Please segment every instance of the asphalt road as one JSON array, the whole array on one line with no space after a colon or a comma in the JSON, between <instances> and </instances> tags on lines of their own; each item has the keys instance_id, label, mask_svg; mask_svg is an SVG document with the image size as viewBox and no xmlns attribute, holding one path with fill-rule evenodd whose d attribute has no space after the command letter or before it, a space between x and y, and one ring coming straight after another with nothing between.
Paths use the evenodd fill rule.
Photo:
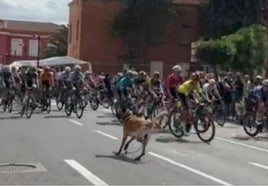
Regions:
<instances>
[{"instance_id":1,"label":"asphalt road","mask_svg":"<svg viewBox=\"0 0 268 186\"><path fill-rule=\"evenodd\" d=\"M35 113L31 119L20 118L15 114L0 113L0 184L33 185L137 185L242 185L268 185L268 135L253 139L247 137L242 128L233 124L226 124L225 128L217 127L216 138L210 145L203 143L194 135L178 140L167 132L156 134L152 137L147 149L147 153L140 163L132 160L140 152L118 157L114 156L112 152L118 150L122 134L122 127L108 110L101 108L97 111L87 111L81 120L74 117L66 117L65 113L54 110L49 114ZM129 151L136 151L141 145L135 141L130 147ZM7 164L35 165L36 168L25 166L3 166Z\"/></svg>"}]
</instances>

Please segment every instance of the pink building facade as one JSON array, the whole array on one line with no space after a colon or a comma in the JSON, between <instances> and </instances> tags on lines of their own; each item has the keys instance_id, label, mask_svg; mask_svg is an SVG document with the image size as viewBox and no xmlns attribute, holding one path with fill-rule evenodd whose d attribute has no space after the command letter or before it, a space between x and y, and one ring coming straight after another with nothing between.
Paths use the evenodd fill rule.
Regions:
<instances>
[{"instance_id":1,"label":"pink building facade","mask_svg":"<svg viewBox=\"0 0 268 186\"><path fill-rule=\"evenodd\" d=\"M50 23L28 22L24 21L2 20L0 18L0 64L4 65L8 65L15 61L20 60L34 60L38 58L38 44L40 45L39 56L41 59L48 44L48 40L50 35L56 32L59 27L58 25ZM40 37L40 44L38 38L38 37Z\"/></svg>"}]
</instances>

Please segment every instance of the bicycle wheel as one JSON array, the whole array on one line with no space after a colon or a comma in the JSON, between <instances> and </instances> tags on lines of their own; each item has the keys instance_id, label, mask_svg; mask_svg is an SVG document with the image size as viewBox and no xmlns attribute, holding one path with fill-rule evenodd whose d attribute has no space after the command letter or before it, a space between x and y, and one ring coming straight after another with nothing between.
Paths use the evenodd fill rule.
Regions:
<instances>
[{"instance_id":1,"label":"bicycle wheel","mask_svg":"<svg viewBox=\"0 0 268 186\"><path fill-rule=\"evenodd\" d=\"M56 98L56 105L59 111L61 111L64 105L63 100L62 102L63 98L61 94L62 93L58 93L57 97Z\"/></svg>"},{"instance_id":2,"label":"bicycle wheel","mask_svg":"<svg viewBox=\"0 0 268 186\"><path fill-rule=\"evenodd\" d=\"M256 123L256 119L255 114L251 113L246 113L242 119L243 128L247 135L252 136L250 137L255 137L259 132L258 124Z\"/></svg>"},{"instance_id":3,"label":"bicycle wheel","mask_svg":"<svg viewBox=\"0 0 268 186\"><path fill-rule=\"evenodd\" d=\"M74 107L76 115L78 119L81 119L83 115L85 106L84 101L84 100L80 98L75 105L75 109Z\"/></svg>"},{"instance_id":4,"label":"bicycle wheel","mask_svg":"<svg viewBox=\"0 0 268 186\"><path fill-rule=\"evenodd\" d=\"M7 108L7 101L5 99L3 102L3 112L6 112Z\"/></svg>"},{"instance_id":5,"label":"bicycle wheel","mask_svg":"<svg viewBox=\"0 0 268 186\"><path fill-rule=\"evenodd\" d=\"M97 110L99 106L99 102L96 96L91 96L89 100L90 105L91 109L95 111L96 110Z\"/></svg>"},{"instance_id":6,"label":"bicycle wheel","mask_svg":"<svg viewBox=\"0 0 268 186\"><path fill-rule=\"evenodd\" d=\"M26 118L30 119L32 116L34 109L35 108L34 103L32 99L33 98L28 98L26 102L25 110L26 116Z\"/></svg>"},{"instance_id":7,"label":"bicycle wheel","mask_svg":"<svg viewBox=\"0 0 268 186\"><path fill-rule=\"evenodd\" d=\"M11 113L13 109L13 100L12 99L8 101L7 106L8 112Z\"/></svg>"},{"instance_id":8,"label":"bicycle wheel","mask_svg":"<svg viewBox=\"0 0 268 186\"><path fill-rule=\"evenodd\" d=\"M46 103L46 110L48 114L50 113L51 109L51 99L52 98L48 97L46 99L45 105Z\"/></svg>"},{"instance_id":9,"label":"bicycle wheel","mask_svg":"<svg viewBox=\"0 0 268 186\"><path fill-rule=\"evenodd\" d=\"M202 141L208 143L212 141L214 139L216 130L215 127L214 121L213 120L209 115L209 114L205 112L202 112L197 114L196 119L194 123L194 127L196 131L197 135L201 140ZM209 132L211 128L211 133L209 133Z\"/></svg>"},{"instance_id":10,"label":"bicycle wheel","mask_svg":"<svg viewBox=\"0 0 268 186\"><path fill-rule=\"evenodd\" d=\"M225 112L224 107L219 105L220 106L215 106L214 110L213 108L213 113L216 123L221 126L225 126L224 125L226 121L226 116Z\"/></svg>"},{"instance_id":11,"label":"bicycle wheel","mask_svg":"<svg viewBox=\"0 0 268 186\"><path fill-rule=\"evenodd\" d=\"M172 111L169 116L168 119L167 123L170 131L172 135L178 138L180 138L184 136L184 126L183 126L184 124L181 119L181 113L180 113L176 111Z\"/></svg>"},{"instance_id":12,"label":"bicycle wheel","mask_svg":"<svg viewBox=\"0 0 268 186\"><path fill-rule=\"evenodd\" d=\"M72 106L73 108L71 98L69 97L66 102L65 105L65 112L67 116L70 116L72 113L73 109Z\"/></svg>"},{"instance_id":13,"label":"bicycle wheel","mask_svg":"<svg viewBox=\"0 0 268 186\"><path fill-rule=\"evenodd\" d=\"M110 102L107 96L103 96L102 102L102 106L107 109L109 108L110 104Z\"/></svg>"}]
</instances>

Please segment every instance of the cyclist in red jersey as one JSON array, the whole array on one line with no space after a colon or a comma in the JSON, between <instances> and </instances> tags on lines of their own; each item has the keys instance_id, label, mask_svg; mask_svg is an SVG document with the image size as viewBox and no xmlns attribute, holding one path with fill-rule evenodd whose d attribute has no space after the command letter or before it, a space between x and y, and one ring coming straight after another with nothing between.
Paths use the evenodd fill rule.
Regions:
<instances>
[{"instance_id":1,"label":"cyclist in red jersey","mask_svg":"<svg viewBox=\"0 0 268 186\"><path fill-rule=\"evenodd\" d=\"M168 95L172 98L176 98L177 96L177 89L183 82L183 78L181 74L181 67L178 65L177 65L172 68L173 73L168 76L167 85L166 89L167 87Z\"/></svg>"}]
</instances>

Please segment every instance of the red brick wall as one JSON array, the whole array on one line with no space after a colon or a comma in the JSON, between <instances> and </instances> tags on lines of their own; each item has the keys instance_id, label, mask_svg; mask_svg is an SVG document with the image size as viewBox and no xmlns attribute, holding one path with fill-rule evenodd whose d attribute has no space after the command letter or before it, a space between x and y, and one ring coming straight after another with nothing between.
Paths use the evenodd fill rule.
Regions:
<instances>
[{"instance_id":1,"label":"red brick wall","mask_svg":"<svg viewBox=\"0 0 268 186\"><path fill-rule=\"evenodd\" d=\"M118 1L114 0L106 1L96 1L87 1L83 4L82 15L81 41L80 56L81 59L91 62L94 72L103 72L116 73L121 70L121 66L119 62L118 56L123 53L123 45L121 40L112 38L108 32L109 24L114 16L120 9L121 5Z\"/></svg>"},{"instance_id":2,"label":"red brick wall","mask_svg":"<svg viewBox=\"0 0 268 186\"><path fill-rule=\"evenodd\" d=\"M76 37L77 33L77 23L78 19L80 21L80 25L79 30L81 30L81 2L79 1L73 1L72 6L70 6L69 24L69 34L68 51L68 55L73 57L76 58L80 58L80 50L79 52L80 46L80 40L81 36L77 41ZM71 41L70 43L70 39L71 37ZM80 33L78 34L80 35Z\"/></svg>"},{"instance_id":3,"label":"red brick wall","mask_svg":"<svg viewBox=\"0 0 268 186\"><path fill-rule=\"evenodd\" d=\"M181 6L180 10L181 12L179 18L174 22L169 25L166 32L165 41L162 45L147 48L145 54L145 63L150 64L150 61L160 61L164 62L164 74L167 75L171 71L171 67L179 63L190 63L191 55L191 42L195 41L199 39L201 30L200 29L200 24L199 20L200 16L200 9L196 6ZM182 33L183 26L187 26L189 30L189 44L181 44L179 38Z\"/></svg>"},{"instance_id":4,"label":"red brick wall","mask_svg":"<svg viewBox=\"0 0 268 186\"><path fill-rule=\"evenodd\" d=\"M89 0L87 1L83 1L83 5L74 3L70 7L70 24L75 22L80 16L81 34L78 41L75 41L69 45L68 55L74 57L78 56L74 53L78 51L80 59L92 62L93 72L100 72L102 71L110 73L116 73L122 69L122 63L118 57L118 56L123 54L124 49L122 41L118 39L111 38L108 32L109 23L120 9L122 5L118 0L104 0L100 1L94 0ZM199 8L196 6L181 6L181 14L176 22L169 25L167 31L164 43L161 45L147 48L144 54L144 61L142 61L143 66L148 72L151 61L164 61L164 74L166 75L170 72L170 68L177 63L190 62L191 54L191 42L195 41L199 38L200 32L199 18L200 16ZM183 26L189 27L189 42L186 44L180 44L179 39ZM72 27L72 34L75 35L76 28ZM81 9L81 15L79 12L79 5Z\"/></svg>"}]
</instances>

